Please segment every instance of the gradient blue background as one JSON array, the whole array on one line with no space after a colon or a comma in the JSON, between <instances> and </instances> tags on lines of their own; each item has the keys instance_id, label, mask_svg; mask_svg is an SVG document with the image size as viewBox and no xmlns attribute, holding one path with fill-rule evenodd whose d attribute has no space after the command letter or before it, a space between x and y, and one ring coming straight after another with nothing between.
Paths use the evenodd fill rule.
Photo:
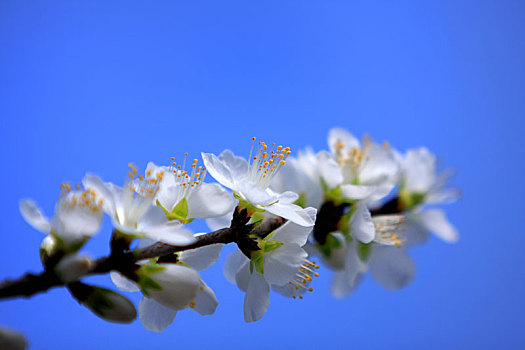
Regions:
<instances>
[{"instance_id":1,"label":"gradient blue background","mask_svg":"<svg viewBox=\"0 0 525 350\"><path fill-rule=\"evenodd\" d=\"M448 245L436 239L411 252L418 266L415 281L401 292L384 291L369 277L352 297L339 301L329 296L330 272L324 269L306 300L294 301L272 294L269 312L257 323L245 325L242 314L243 294L222 278L222 261L202 275L221 301L214 317L202 317L188 310L179 313L173 325L160 335L146 331L138 321L129 326L102 322L58 288L27 300L0 301L0 324L23 331L34 349L253 348L379 348L432 349L495 348L516 349L525 347L525 236L523 231L525 79L525 2L519 1L243 1L156 2L108 1L0 1L0 152L1 162L0 279L39 270L38 247L43 236L24 222L18 212L18 199L32 197L51 215L61 181L79 182L87 171L121 184L129 161L144 169L148 160L166 164L171 156L198 156L200 151L219 152L227 147L247 156L251 136L292 146L294 151L311 144L316 150L325 148L328 128L340 125L359 135L366 132L401 149L425 145L442 157L443 164L459 170L453 184L462 188L465 198L445 210L462 235L458 245ZM102 233L85 248L95 257L105 255L110 226L107 219ZM110 286L108 277L96 277L97 282Z\"/></svg>"}]
</instances>

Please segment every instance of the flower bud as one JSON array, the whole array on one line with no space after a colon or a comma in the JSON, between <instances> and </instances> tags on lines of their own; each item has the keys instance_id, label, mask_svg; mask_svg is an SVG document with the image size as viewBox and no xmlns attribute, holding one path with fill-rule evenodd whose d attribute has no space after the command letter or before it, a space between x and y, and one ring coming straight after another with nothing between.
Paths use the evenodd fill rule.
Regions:
<instances>
[{"instance_id":1,"label":"flower bud","mask_svg":"<svg viewBox=\"0 0 525 350\"><path fill-rule=\"evenodd\" d=\"M12 330L7 329L3 328L0 328L0 349L23 350L28 348L28 343L23 335Z\"/></svg>"},{"instance_id":2,"label":"flower bud","mask_svg":"<svg viewBox=\"0 0 525 350\"><path fill-rule=\"evenodd\" d=\"M91 266L91 260L89 257L80 255L73 254L65 257L56 265L55 270L56 275L65 283L72 282L77 280L88 272Z\"/></svg>"},{"instance_id":3,"label":"flower bud","mask_svg":"<svg viewBox=\"0 0 525 350\"><path fill-rule=\"evenodd\" d=\"M145 295L154 299L159 303L174 310L181 310L189 306L191 302L195 300L201 284L199 274L191 268L175 264L157 264L153 265L144 265L136 272L139 279L138 283Z\"/></svg>"},{"instance_id":4,"label":"flower bud","mask_svg":"<svg viewBox=\"0 0 525 350\"><path fill-rule=\"evenodd\" d=\"M68 289L77 301L85 306L89 309L96 315L109 322L122 323L131 323L137 318L137 312L133 303L123 296L111 290L100 287L88 285L78 282L76 282L68 285Z\"/></svg>"},{"instance_id":5,"label":"flower bud","mask_svg":"<svg viewBox=\"0 0 525 350\"><path fill-rule=\"evenodd\" d=\"M56 241L53 237L52 235L47 235L44 239L41 244L40 249L40 259L43 265L47 265L47 261L57 252L58 248L57 242Z\"/></svg>"}]
</instances>

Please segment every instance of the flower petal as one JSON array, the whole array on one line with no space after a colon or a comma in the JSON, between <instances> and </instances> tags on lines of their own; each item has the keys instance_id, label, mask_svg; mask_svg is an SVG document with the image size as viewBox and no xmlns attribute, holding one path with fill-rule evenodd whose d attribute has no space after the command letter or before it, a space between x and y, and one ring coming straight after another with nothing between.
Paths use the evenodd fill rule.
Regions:
<instances>
[{"instance_id":1,"label":"flower petal","mask_svg":"<svg viewBox=\"0 0 525 350\"><path fill-rule=\"evenodd\" d=\"M202 158L205 166L207 170L213 177L217 181L224 186L229 188L233 190L235 189L234 183L234 179L230 170L218 157L211 153L201 153Z\"/></svg>"},{"instance_id":2,"label":"flower petal","mask_svg":"<svg viewBox=\"0 0 525 350\"><path fill-rule=\"evenodd\" d=\"M233 210L226 214L226 215L214 218L206 219L206 223L210 230L215 231L224 228L229 228L233 217Z\"/></svg>"},{"instance_id":3,"label":"flower petal","mask_svg":"<svg viewBox=\"0 0 525 350\"><path fill-rule=\"evenodd\" d=\"M292 243L290 244L285 244L275 250L265 254L264 257L264 277L269 284L282 285L286 284L292 280L307 257L307 253L297 244Z\"/></svg>"},{"instance_id":4,"label":"flower petal","mask_svg":"<svg viewBox=\"0 0 525 350\"><path fill-rule=\"evenodd\" d=\"M332 153L334 154L338 151L342 152L346 154L353 148L361 146L358 139L351 134L351 133L344 129L340 128L333 128L329 131L328 142L329 146Z\"/></svg>"},{"instance_id":5,"label":"flower petal","mask_svg":"<svg viewBox=\"0 0 525 350\"><path fill-rule=\"evenodd\" d=\"M187 245L195 242L195 239L190 231L183 228L183 225L175 221L169 221L160 207L150 207L146 213L141 217L137 225L137 231L145 234L150 239L164 242L165 243L176 245Z\"/></svg>"},{"instance_id":6,"label":"flower petal","mask_svg":"<svg viewBox=\"0 0 525 350\"><path fill-rule=\"evenodd\" d=\"M424 211L419 214L419 218L421 222L427 229L431 231L444 241L448 243L454 243L458 241L459 237L457 229L449 222L443 210L437 209L430 209Z\"/></svg>"},{"instance_id":7,"label":"flower petal","mask_svg":"<svg viewBox=\"0 0 525 350\"><path fill-rule=\"evenodd\" d=\"M309 227L314 225L315 221L311 216L309 212L302 208L296 205L292 204L282 204L279 202L268 206L263 207L263 209L272 214L282 217L295 223L302 226L307 226Z\"/></svg>"},{"instance_id":8,"label":"flower petal","mask_svg":"<svg viewBox=\"0 0 525 350\"><path fill-rule=\"evenodd\" d=\"M208 268L215 263L218 259L222 248L222 244L214 244L195 249L187 250L180 253L180 259L189 266L194 269L198 271L204 270Z\"/></svg>"},{"instance_id":9,"label":"flower petal","mask_svg":"<svg viewBox=\"0 0 525 350\"><path fill-rule=\"evenodd\" d=\"M249 259L239 250L237 249L228 256L226 260L223 268L223 272L227 280L233 284L236 284L236 275L245 265L249 263Z\"/></svg>"},{"instance_id":10,"label":"flower petal","mask_svg":"<svg viewBox=\"0 0 525 350\"><path fill-rule=\"evenodd\" d=\"M415 265L404 249L395 247L381 246L373 246L369 262L372 275L384 288L391 290L397 290L403 288L411 282L415 273Z\"/></svg>"},{"instance_id":11,"label":"flower petal","mask_svg":"<svg viewBox=\"0 0 525 350\"><path fill-rule=\"evenodd\" d=\"M143 325L147 330L155 332L161 332L167 328L173 321L177 313L177 311L169 308L157 302L153 299L147 297L143 297L139 304L139 317Z\"/></svg>"},{"instance_id":12,"label":"flower petal","mask_svg":"<svg viewBox=\"0 0 525 350\"><path fill-rule=\"evenodd\" d=\"M343 298L352 293L361 281L366 270L366 264L361 261L357 254L355 243L351 243L346 250L344 269L335 273L331 288L332 295L337 298Z\"/></svg>"},{"instance_id":13,"label":"flower petal","mask_svg":"<svg viewBox=\"0 0 525 350\"><path fill-rule=\"evenodd\" d=\"M188 199L188 218L209 218L222 216L226 214L234 208L234 199L231 193L227 191L218 184L214 184L202 183L198 188L193 191Z\"/></svg>"},{"instance_id":14,"label":"flower petal","mask_svg":"<svg viewBox=\"0 0 525 350\"><path fill-rule=\"evenodd\" d=\"M19 203L19 207L21 214L26 221L28 223L34 228L44 233L49 234L51 230L51 225L48 218L44 216L39 208L34 201L30 200L21 200Z\"/></svg>"},{"instance_id":15,"label":"flower petal","mask_svg":"<svg viewBox=\"0 0 525 350\"><path fill-rule=\"evenodd\" d=\"M82 180L83 186L87 189L92 189L102 198L104 202L103 206L104 210L108 215L113 216L115 215L115 209L117 198L115 198L117 189L119 189L117 186L104 183L100 177L96 175L88 174Z\"/></svg>"},{"instance_id":16,"label":"flower petal","mask_svg":"<svg viewBox=\"0 0 525 350\"><path fill-rule=\"evenodd\" d=\"M340 167L329 153L325 151L322 151L317 154L318 165L321 176L324 181L328 187L330 189L334 188L343 183L343 174Z\"/></svg>"},{"instance_id":17,"label":"flower petal","mask_svg":"<svg viewBox=\"0 0 525 350\"><path fill-rule=\"evenodd\" d=\"M265 206L278 201L278 196L270 191L262 188L249 180L239 182L237 185L237 190L239 194L252 204L257 206L258 205Z\"/></svg>"},{"instance_id":18,"label":"flower petal","mask_svg":"<svg viewBox=\"0 0 525 350\"><path fill-rule=\"evenodd\" d=\"M176 264L158 264L166 269L159 272L152 273L148 276L153 279L162 288L161 290L153 289L146 290L150 296L163 305L176 310L180 310L189 306L191 301L195 299L200 286L200 277L197 272L190 268Z\"/></svg>"},{"instance_id":19,"label":"flower petal","mask_svg":"<svg viewBox=\"0 0 525 350\"><path fill-rule=\"evenodd\" d=\"M279 241L283 243L295 243L302 247L307 241L309 235L313 228L313 226L304 226L296 224L292 221L288 221L276 230L271 239ZM310 217L312 221L315 221L317 210L314 208L309 207L309 208L304 209L305 211Z\"/></svg>"},{"instance_id":20,"label":"flower petal","mask_svg":"<svg viewBox=\"0 0 525 350\"><path fill-rule=\"evenodd\" d=\"M222 152L218 157L222 162L229 170L234 180L238 178L242 178L245 177L248 171L248 162L242 157L236 156L232 151L227 149Z\"/></svg>"},{"instance_id":21,"label":"flower petal","mask_svg":"<svg viewBox=\"0 0 525 350\"><path fill-rule=\"evenodd\" d=\"M367 244L371 242L375 237L376 232L374 224L372 220L370 212L365 203L357 203L355 211L352 215L350 221L350 229L351 235L363 243Z\"/></svg>"},{"instance_id":22,"label":"flower petal","mask_svg":"<svg viewBox=\"0 0 525 350\"><path fill-rule=\"evenodd\" d=\"M192 309L202 315L210 315L214 313L218 304L217 299L212 289L207 286L202 280L201 282L201 286L197 294L195 301L195 305Z\"/></svg>"},{"instance_id":23,"label":"flower petal","mask_svg":"<svg viewBox=\"0 0 525 350\"><path fill-rule=\"evenodd\" d=\"M113 271L109 273L112 281L119 290L127 292L135 292L140 291L140 289L135 283L128 279L118 272Z\"/></svg>"},{"instance_id":24,"label":"flower petal","mask_svg":"<svg viewBox=\"0 0 525 350\"><path fill-rule=\"evenodd\" d=\"M244 318L245 322L253 322L259 320L267 311L269 304L269 296L270 286L262 275L254 271L250 278L249 283L244 302Z\"/></svg>"},{"instance_id":25,"label":"flower petal","mask_svg":"<svg viewBox=\"0 0 525 350\"><path fill-rule=\"evenodd\" d=\"M341 192L343 197L348 199L359 200L365 199L371 196L376 192L377 188L376 186L359 185L345 184L341 186Z\"/></svg>"}]
</instances>

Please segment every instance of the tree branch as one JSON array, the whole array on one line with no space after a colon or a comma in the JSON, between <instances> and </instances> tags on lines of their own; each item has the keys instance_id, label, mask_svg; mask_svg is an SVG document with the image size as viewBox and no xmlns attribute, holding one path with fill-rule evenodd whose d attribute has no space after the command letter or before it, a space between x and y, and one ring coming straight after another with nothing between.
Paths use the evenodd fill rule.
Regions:
<instances>
[{"instance_id":1,"label":"tree branch","mask_svg":"<svg viewBox=\"0 0 525 350\"><path fill-rule=\"evenodd\" d=\"M233 218L230 227L197 236L194 243L184 246L175 246L159 242L148 247L125 252L113 251L109 256L97 259L92 264L89 270L83 277L91 275L108 273L112 271L125 271L136 262L147 259L165 256L174 253L215 244L221 244L236 243L241 251L245 254L258 249L256 242L247 235L253 231L259 235L265 234L260 232L263 226L266 230L274 230L283 223L283 219L268 219L269 223L263 222L255 229L249 222L250 218L245 210L236 210ZM28 273L16 280L6 280L0 283L0 299L19 297L30 297L38 293L43 292L55 287L64 286L68 284L58 278L52 268L46 268L41 274L34 274Z\"/></svg>"}]
</instances>

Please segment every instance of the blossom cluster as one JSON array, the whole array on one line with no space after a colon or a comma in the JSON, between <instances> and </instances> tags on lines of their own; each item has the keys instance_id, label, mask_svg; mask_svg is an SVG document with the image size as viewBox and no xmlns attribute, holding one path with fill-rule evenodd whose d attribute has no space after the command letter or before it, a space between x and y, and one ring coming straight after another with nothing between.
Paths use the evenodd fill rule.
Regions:
<instances>
[{"instance_id":1,"label":"blossom cluster","mask_svg":"<svg viewBox=\"0 0 525 350\"><path fill-rule=\"evenodd\" d=\"M215 313L218 301L212 289L201 278L199 272L217 263L224 241L197 244L209 235L231 227L231 241L239 247L225 260L224 277L244 292L244 318L246 322L257 321L267 312L271 290L286 297L302 299L306 293L311 292L320 268L314 259L335 272L331 288L334 297L345 297L354 290L368 271L385 288L398 289L407 285L414 276L414 264L407 253L410 248L426 241L431 232L450 244L458 239L457 231L448 221L443 211L433 206L457 201L460 192L447 187L450 171L438 172L436 157L426 148L411 149L403 153L384 143L380 145L367 136L360 141L345 129L333 128L328 135L328 149L317 152L307 149L292 157L290 148L258 141L254 137L248 159L226 150L219 154L202 153L202 166L197 158L187 163L187 153L181 165L172 158L169 165L161 166L149 163L142 175L132 163L122 188L89 173L79 185L63 184L52 219L47 218L32 200L20 201L21 214L31 226L46 234L39 250L43 267L66 285L73 297L100 317L113 322L129 323L137 317L134 304L121 294L109 289L84 283L81 278L97 271L95 261L80 251L89 239L99 232L104 214L110 218L113 228L110 245L111 279L120 291L142 293L137 315L147 330L162 331L172 323L178 311L188 308L202 315ZM154 247L160 243L178 248L169 253L146 259L131 259L138 250ZM193 233L188 226L195 219L205 219L212 233ZM237 218L244 215L246 222L243 230L233 230ZM218 183L203 182L207 174L211 175Z\"/></svg>"}]
</instances>

